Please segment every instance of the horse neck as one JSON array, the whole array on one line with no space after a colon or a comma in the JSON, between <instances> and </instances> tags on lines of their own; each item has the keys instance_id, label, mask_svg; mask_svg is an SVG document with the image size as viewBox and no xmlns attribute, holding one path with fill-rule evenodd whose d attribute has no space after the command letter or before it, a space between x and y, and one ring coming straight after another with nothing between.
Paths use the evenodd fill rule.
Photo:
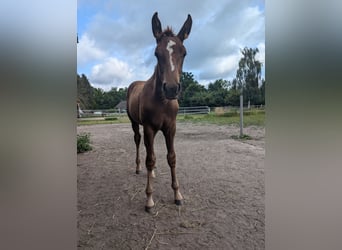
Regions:
<instances>
[{"instance_id":1,"label":"horse neck","mask_svg":"<svg viewBox=\"0 0 342 250\"><path fill-rule=\"evenodd\" d=\"M151 78L150 79L150 83L153 84L153 88L154 96L155 99L161 100L165 99L162 92L162 81L159 76L159 67L160 66L156 65L154 72Z\"/></svg>"}]
</instances>

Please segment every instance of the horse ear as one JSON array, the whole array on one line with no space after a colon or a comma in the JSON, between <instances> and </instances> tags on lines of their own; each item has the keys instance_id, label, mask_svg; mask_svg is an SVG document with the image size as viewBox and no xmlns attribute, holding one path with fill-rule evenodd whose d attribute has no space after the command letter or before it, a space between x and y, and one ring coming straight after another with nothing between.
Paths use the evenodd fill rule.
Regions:
<instances>
[{"instance_id":1,"label":"horse ear","mask_svg":"<svg viewBox=\"0 0 342 250\"><path fill-rule=\"evenodd\" d=\"M156 12L155 12L152 18L152 29L154 37L158 40L160 36L162 33L162 28L161 23L158 17L158 13Z\"/></svg>"},{"instance_id":2,"label":"horse ear","mask_svg":"<svg viewBox=\"0 0 342 250\"><path fill-rule=\"evenodd\" d=\"M192 24L192 19L189 13L187 19L188 20L186 20L181 29L177 35L180 40L183 41L189 36L191 30Z\"/></svg>"}]
</instances>

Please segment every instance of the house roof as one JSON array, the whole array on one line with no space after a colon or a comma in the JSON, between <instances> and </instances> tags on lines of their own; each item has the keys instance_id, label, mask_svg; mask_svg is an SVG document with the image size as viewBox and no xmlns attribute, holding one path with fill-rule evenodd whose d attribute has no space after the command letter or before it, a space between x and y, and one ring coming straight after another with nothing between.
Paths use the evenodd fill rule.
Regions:
<instances>
[{"instance_id":1,"label":"house roof","mask_svg":"<svg viewBox=\"0 0 342 250\"><path fill-rule=\"evenodd\" d=\"M126 109L126 100L124 101L120 101L115 107L115 108L120 109Z\"/></svg>"}]
</instances>

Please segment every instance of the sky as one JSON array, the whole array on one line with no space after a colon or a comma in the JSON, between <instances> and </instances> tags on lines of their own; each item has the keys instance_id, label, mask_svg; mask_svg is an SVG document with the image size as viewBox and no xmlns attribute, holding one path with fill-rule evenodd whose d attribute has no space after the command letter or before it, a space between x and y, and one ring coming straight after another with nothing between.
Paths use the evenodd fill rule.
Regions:
<instances>
[{"instance_id":1,"label":"sky","mask_svg":"<svg viewBox=\"0 0 342 250\"><path fill-rule=\"evenodd\" d=\"M249 1L245 0L185 0L174 0L170 1L160 0L113 0L109 1L99 0L78 0L77 13L77 29L79 42L77 46L77 73L86 75L92 86L107 91L114 87L119 88L126 87L135 80L147 80L152 74L157 61L154 55L156 42L152 33L151 20L154 13L157 12L163 29L170 25L177 35L188 15L191 15L193 22L190 35L184 42L187 52L182 71L193 73L194 77L200 84L205 85L218 79L233 80L235 77L241 55L241 50L245 47L260 49L256 59L262 62L262 78L265 78L265 5L264 0Z\"/></svg>"}]
</instances>

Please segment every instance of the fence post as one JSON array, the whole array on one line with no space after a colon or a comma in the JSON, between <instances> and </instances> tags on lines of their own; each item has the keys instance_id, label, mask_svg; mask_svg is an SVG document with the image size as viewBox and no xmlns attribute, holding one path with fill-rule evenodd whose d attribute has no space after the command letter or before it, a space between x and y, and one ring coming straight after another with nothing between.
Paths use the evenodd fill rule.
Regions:
<instances>
[{"instance_id":1,"label":"fence post","mask_svg":"<svg viewBox=\"0 0 342 250\"><path fill-rule=\"evenodd\" d=\"M240 98L240 139L243 135L243 96L241 93Z\"/></svg>"}]
</instances>

